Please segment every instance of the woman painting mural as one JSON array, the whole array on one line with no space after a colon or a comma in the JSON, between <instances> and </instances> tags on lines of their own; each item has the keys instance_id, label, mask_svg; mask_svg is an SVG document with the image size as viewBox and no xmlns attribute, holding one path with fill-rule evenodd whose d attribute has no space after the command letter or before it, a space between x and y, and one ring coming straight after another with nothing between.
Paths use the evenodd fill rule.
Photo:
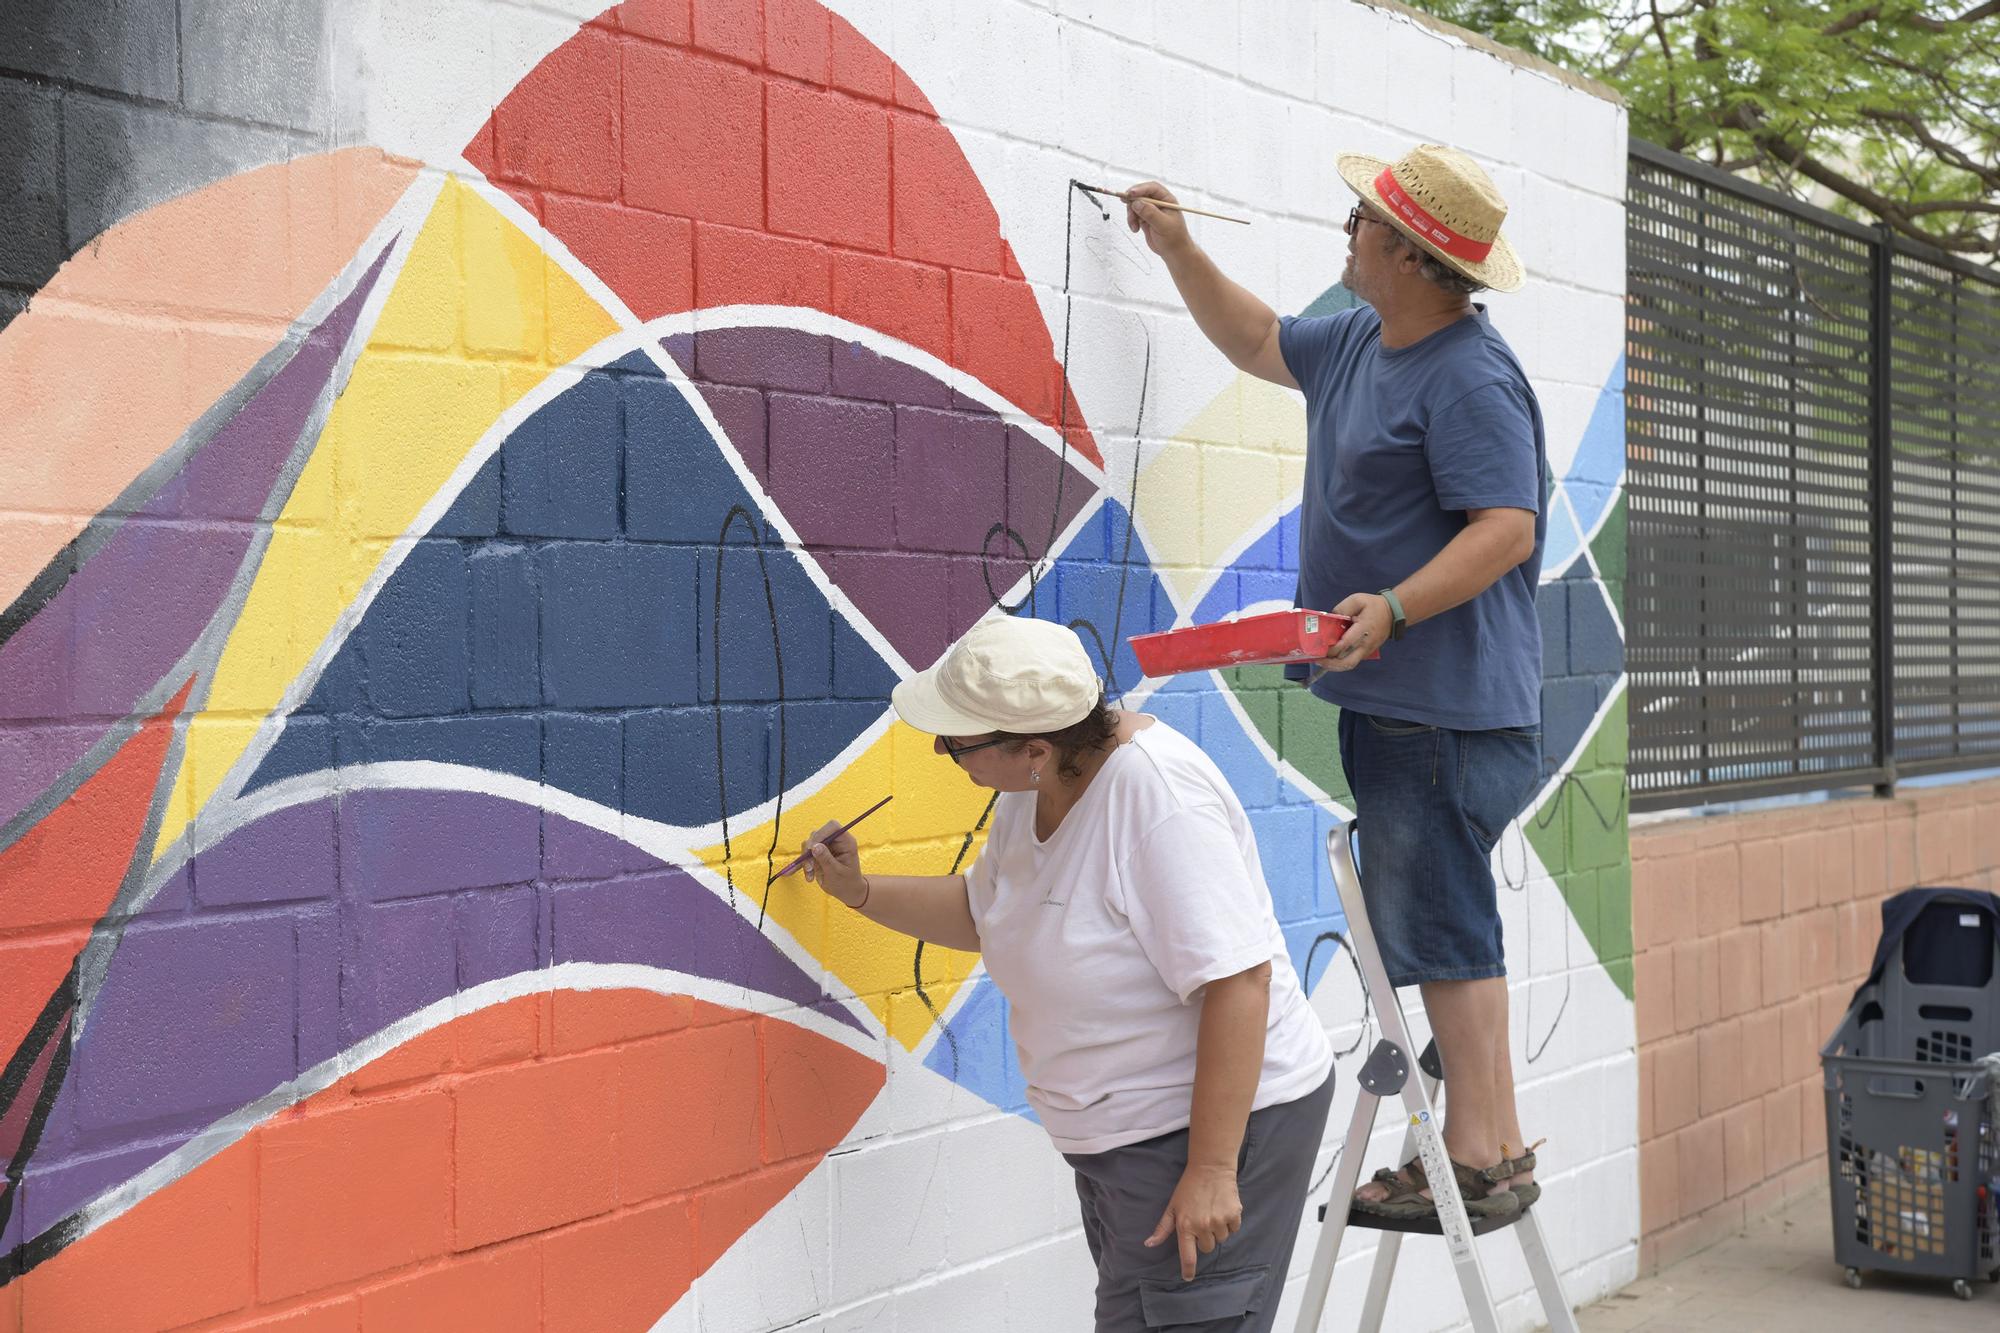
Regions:
<instances>
[{"instance_id":1,"label":"woman painting mural","mask_svg":"<svg viewBox=\"0 0 2000 1333\"><path fill-rule=\"evenodd\" d=\"M977 951L1012 1007L1011 1025L1031 1105L1075 1172L1085 1234L1097 1267L1097 1333L1158 1329L1267 1330L1272 1327L1332 1093L1331 1049L1288 960L1247 817L1217 766L1191 741L1155 718L1111 708L1076 632L1048 621L1001 616L978 624L935 665L896 687L893 704L903 721L931 735L974 783L1000 792L984 851L963 876L901 877L865 874L854 838L830 824L815 833L806 873L842 903L899 932L955 949Z\"/></svg>"}]
</instances>

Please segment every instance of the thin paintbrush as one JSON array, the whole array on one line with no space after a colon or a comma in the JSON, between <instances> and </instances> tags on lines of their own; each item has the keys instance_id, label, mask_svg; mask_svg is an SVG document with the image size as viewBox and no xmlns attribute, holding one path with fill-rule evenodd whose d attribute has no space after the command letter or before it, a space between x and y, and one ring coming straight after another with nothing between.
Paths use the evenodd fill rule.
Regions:
<instances>
[{"instance_id":1,"label":"thin paintbrush","mask_svg":"<svg viewBox=\"0 0 2000 1333\"><path fill-rule=\"evenodd\" d=\"M821 843L830 843L832 839L850 830L888 803L893 797L887 795L870 808L838 828L825 839L815 839ZM771 876L771 882L790 874L804 866L810 858L810 851L803 853L791 863Z\"/></svg>"},{"instance_id":2,"label":"thin paintbrush","mask_svg":"<svg viewBox=\"0 0 2000 1333\"><path fill-rule=\"evenodd\" d=\"M1153 198L1141 196L1147 202L1159 207L1212 218L1242 225L1250 225L1249 220ZM1129 204L1134 201L1129 194L1083 183L1079 181L1072 181L1073 185L1089 194L1110 197Z\"/></svg>"}]
</instances>

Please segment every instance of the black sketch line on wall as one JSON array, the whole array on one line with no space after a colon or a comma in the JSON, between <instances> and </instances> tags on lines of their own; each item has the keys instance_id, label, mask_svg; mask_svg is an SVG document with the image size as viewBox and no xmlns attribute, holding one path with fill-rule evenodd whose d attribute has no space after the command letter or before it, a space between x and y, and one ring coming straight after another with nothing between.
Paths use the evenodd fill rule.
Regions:
<instances>
[{"instance_id":1,"label":"black sketch line on wall","mask_svg":"<svg viewBox=\"0 0 2000 1333\"><path fill-rule=\"evenodd\" d=\"M716 778L725 875L732 909L736 906L729 814L722 692L722 630L725 557L732 545L742 550L743 543L731 543L730 534L740 520L749 537L749 547L755 550L766 598L774 663L777 740L776 807L773 814L771 840L765 851L766 883L759 907L757 929L763 931L771 891L770 872L774 867L782 828L786 787L786 716L782 638L763 532L758 527L757 516L739 504L728 510L714 545L715 570L710 622L711 640L711 702L716 748Z\"/></svg>"},{"instance_id":2,"label":"black sketch line on wall","mask_svg":"<svg viewBox=\"0 0 2000 1333\"><path fill-rule=\"evenodd\" d=\"M922 965L925 941L917 940L913 960L913 975L915 992L936 1025L950 1052L951 1080L956 1084L960 1071L960 1054L956 1036L944 1021L941 1012L925 987L922 975ZM975 836L986 826L997 803L998 791L989 798L977 822L965 835L947 875L958 875Z\"/></svg>"}]
</instances>

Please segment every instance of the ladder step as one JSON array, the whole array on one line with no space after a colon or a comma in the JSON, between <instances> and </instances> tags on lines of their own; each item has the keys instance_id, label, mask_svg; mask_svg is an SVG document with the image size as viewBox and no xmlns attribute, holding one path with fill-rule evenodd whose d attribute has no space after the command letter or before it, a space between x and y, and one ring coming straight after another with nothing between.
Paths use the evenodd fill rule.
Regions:
<instances>
[{"instance_id":1,"label":"ladder step","mask_svg":"<svg viewBox=\"0 0 2000 1333\"><path fill-rule=\"evenodd\" d=\"M1392 1219L1351 1209L1347 1221L1348 1227L1399 1232L1407 1234L1442 1235L1442 1226L1434 1214L1426 1218L1404 1219ZM1522 1218L1525 1213L1516 1213L1505 1216L1469 1216L1470 1230L1474 1236L1482 1236L1509 1227ZM1319 1220L1324 1224L1328 1206L1322 1203L1318 1208Z\"/></svg>"}]
</instances>

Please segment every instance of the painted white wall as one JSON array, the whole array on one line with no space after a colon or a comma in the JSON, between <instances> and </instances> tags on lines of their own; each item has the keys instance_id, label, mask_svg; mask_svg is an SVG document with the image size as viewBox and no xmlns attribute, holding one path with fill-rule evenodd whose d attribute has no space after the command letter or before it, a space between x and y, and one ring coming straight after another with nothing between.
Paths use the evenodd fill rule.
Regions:
<instances>
[{"instance_id":1,"label":"painted white wall","mask_svg":"<svg viewBox=\"0 0 2000 1333\"><path fill-rule=\"evenodd\" d=\"M830 0L830 6L891 55L935 104L983 182L1051 327L1060 330L1069 179L1118 184L1159 177L1189 202L1252 218L1248 229L1196 219L1196 234L1229 272L1285 312L1299 310L1338 278L1350 197L1334 171L1334 154L1350 149L1394 157L1418 141L1456 143L1482 160L1512 205L1507 230L1531 273L1525 292L1491 298L1494 319L1529 369L1545 411L1552 469L1563 476L1623 349L1625 119L1623 108L1398 14L1345 0ZM704 1277L658 1328L736 1333L768 1329L1024 1332L1086 1327L1092 1281L1066 1169L1035 1124L1004 1115L887 1041L888 1088L846 1142ZM1637 1085L1632 1008L1611 982L1524 844L1526 891L1504 895L1518 1079L1529 1133L1547 1136L1543 1216L1571 1298L1582 1305L1630 1281L1637 1268ZM338 96L357 113L366 140L446 170L504 92L602 6L597 0L358 0L334 57ZM1133 446L1153 453L1237 378L1187 320L1161 265L1115 222L1072 251L1072 383L1106 446L1108 476L1128 473ZM1440 1245L1407 1245L1388 1326L1420 1331L1462 1326L1463 1314ZM1505 1328L1532 1328L1541 1318L1515 1245L1503 1235L1483 1243ZM1354 1232L1336 1276L1328 1328L1352 1327L1374 1247ZM1361 998L1343 963L1314 1000L1341 1048L1356 1040ZM1156 348L1145 440L1130 440L1142 332ZM1355 1088L1345 1059L1323 1161L1338 1147ZM1281 1325L1288 1326L1316 1233L1307 1220ZM1387 1164L1401 1133L1384 1119L1368 1165Z\"/></svg>"}]
</instances>

